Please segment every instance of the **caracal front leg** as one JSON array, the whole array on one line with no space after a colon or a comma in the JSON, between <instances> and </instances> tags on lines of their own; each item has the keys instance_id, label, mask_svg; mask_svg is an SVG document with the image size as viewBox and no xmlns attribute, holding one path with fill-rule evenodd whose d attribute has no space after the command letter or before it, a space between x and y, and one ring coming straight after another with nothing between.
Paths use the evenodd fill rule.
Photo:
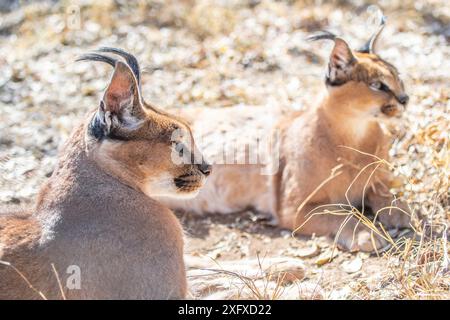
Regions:
<instances>
[{"instance_id":1,"label":"caracal front leg","mask_svg":"<svg viewBox=\"0 0 450 320\"><path fill-rule=\"evenodd\" d=\"M411 217L410 210L407 204L402 201L397 199L387 191L386 195L381 193L374 190L370 190L367 196L367 203L371 208L373 212L377 217L378 220L388 229L400 229L411 228L411 223L410 225Z\"/></svg>"},{"instance_id":2,"label":"caracal front leg","mask_svg":"<svg viewBox=\"0 0 450 320\"><path fill-rule=\"evenodd\" d=\"M339 247L345 250L371 252L385 248L389 244L386 240L379 236L361 223L357 218L344 213L338 214L334 214L326 213L326 210L331 211L336 210L336 206L326 206L316 203L312 203L304 206L297 215L296 209L288 213L285 209L279 217L279 223L281 227L295 231L295 234L312 236L311 235L336 237L337 243Z\"/></svg>"}]
</instances>

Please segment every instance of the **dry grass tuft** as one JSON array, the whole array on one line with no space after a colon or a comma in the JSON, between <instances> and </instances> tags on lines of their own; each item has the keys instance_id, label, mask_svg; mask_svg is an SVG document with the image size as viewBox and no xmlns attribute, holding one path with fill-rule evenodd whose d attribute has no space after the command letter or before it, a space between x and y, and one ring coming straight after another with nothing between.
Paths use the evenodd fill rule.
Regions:
<instances>
[{"instance_id":1,"label":"dry grass tuft","mask_svg":"<svg viewBox=\"0 0 450 320\"><path fill-rule=\"evenodd\" d=\"M449 251L447 234L448 230L447 225L439 224L441 225L426 224L419 238L401 239L397 242L397 246L387 253L386 258L390 261L389 266L390 274L386 280L391 282L396 295L401 299L450 299L450 286Z\"/></svg>"},{"instance_id":2,"label":"dry grass tuft","mask_svg":"<svg viewBox=\"0 0 450 320\"><path fill-rule=\"evenodd\" d=\"M401 299L450 299L450 283L448 227L446 218L449 214L448 198L449 192L449 170L450 160L448 135L443 134L438 122L425 128L419 132L415 138L420 145L428 147L431 155L431 165L435 166L436 171L433 182L434 192L429 193L432 197L432 203L429 207L435 211L422 212L419 217L407 212L393 205L379 210L372 219L364 215L364 204L362 211L351 205L347 196L347 203L330 204L317 207L310 212L306 221L294 231L294 233L310 220L314 215L325 214L343 215L347 217L342 224L340 229L335 238L334 246L336 247L341 232L348 220L353 217L372 231L372 236L377 235L388 242L390 249L381 256L388 261L389 272L385 274L385 281L391 284L395 296ZM380 212L396 208L413 217L412 222L413 231L405 236L398 236L396 240L376 220ZM366 154L376 159L361 169L347 189L347 194L354 182L366 170L372 170L368 177L365 187L369 186L369 181L375 172L382 166L386 166L394 172L401 173L398 166L372 155ZM315 190L311 196L328 182L339 175L341 167L339 166L333 169L329 177ZM416 177L409 176L403 176L403 180L410 185L416 184ZM409 204L413 203L414 193L408 193L409 197L405 199ZM447 216L433 215L436 211L441 212L446 210ZM336 210L323 209L336 206ZM299 211L305 205L303 203L299 207ZM362 152L352 148L348 148L358 152ZM380 256L380 251L375 253Z\"/></svg>"}]
</instances>

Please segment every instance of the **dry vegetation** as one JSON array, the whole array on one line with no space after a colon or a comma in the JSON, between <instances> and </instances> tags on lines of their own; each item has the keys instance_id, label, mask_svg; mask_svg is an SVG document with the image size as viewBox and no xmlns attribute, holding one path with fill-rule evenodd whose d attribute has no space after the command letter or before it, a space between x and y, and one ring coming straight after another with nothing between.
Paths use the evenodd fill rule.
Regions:
<instances>
[{"instance_id":1,"label":"dry vegetation","mask_svg":"<svg viewBox=\"0 0 450 320\"><path fill-rule=\"evenodd\" d=\"M200 106L216 108L237 105L269 105L275 108L306 108L316 97L322 86L323 74L331 43L309 43L303 40L309 33L324 28L342 35L355 46L361 44L373 30L371 1L267 1L263 0L227 1L123 1L73 1L26 2L10 11L2 3L0 17L0 107L2 111L0 126L0 202L17 204L30 202L43 180L52 173L58 147L82 116L96 105L110 70L105 66L73 63L78 54L104 45L121 47L135 53L144 66L143 91L146 99L164 107L183 107ZM339 252L326 239L316 238L311 240L295 238L288 232L272 227L261 217L250 212L200 218L187 214L180 215L188 236L187 259L193 297L285 299L289 298L340 299L450 299L449 243L447 225L450 219L450 137L449 71L450 67L450 8L447 1L378 1L389 20L382 39L380 55L401 69L411 101L405 116L388 124L395 138L388 167L396 172L395 192L409 201L414 214L416 232L395 242L390 250L379 257Z\"/></svg>"}]
</instances>

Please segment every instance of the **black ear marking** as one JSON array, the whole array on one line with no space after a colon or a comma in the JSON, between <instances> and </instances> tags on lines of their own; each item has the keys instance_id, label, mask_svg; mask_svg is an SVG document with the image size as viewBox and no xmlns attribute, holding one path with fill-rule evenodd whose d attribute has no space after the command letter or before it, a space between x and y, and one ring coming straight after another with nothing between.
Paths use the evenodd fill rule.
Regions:
<instances>
[{"instance_id":1,"label":"black ear marking","mask_svg":"<svg viewBox=\"0 0 450 320\"><path fill-rule=\"evenodd\" d=\"M101 100L99 108L91 120L88 126L88 133L92 136L98 140L102 140L106 137L107 133L106 123L104 118L105 114L104 104Z\"/></svg>"},{"instance_id":2,"label":"black ear marking","mask_svg":"<svg viewBox=\"0 0 450 320\"><path fill-rule=\"evenodd\" d=\"M99 108L91 120L88 126L88 131L89 135L95 138L96 140L101 141L104 139L109 139L123 141L128 141L130 140L125 134L120 134L120 129L118 133L116 129L115 131L113 127L108 127L108 121L106 121L104 117L108 115L105 111L104 107L104 103L105 102L101 101Z\"/></svg>"},{"instance_id":3,"label":"black ear marking","mask_svg":"<svg viewBox=\"0 0 450 320\"><path fill-rule=\"evenodd\" d=\"M89 122L88 130L89 134L98 140L101 140L106 137L105 132L105 125L99 118L98 114L96 114L92 119L90 123Z\"/></svg>"}]
</instances>

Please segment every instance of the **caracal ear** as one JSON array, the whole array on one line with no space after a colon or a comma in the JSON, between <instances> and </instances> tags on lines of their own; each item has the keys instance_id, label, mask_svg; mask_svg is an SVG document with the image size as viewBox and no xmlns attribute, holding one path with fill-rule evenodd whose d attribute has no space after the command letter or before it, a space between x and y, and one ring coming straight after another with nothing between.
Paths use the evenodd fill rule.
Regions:
<instances>
[{"instance_id":1,"label":"caracal ear","mask_svg":"<svg viewBox=\"0 0 450 320\"><path fill-rule=\"evenodd\" d=\"M349 79L348 75L351 73L352 69L356 62L356 59L353 54L352 51L346 41L332 33L328 31L321 31L320 33L308 37L307 40L311 41L324 40L334 40L334 47L332 51L330 56L327 75L326 79L328 84L335 85L339 85L344 83Z\"/></svg>"},{"instance_id":2,"label":"caracal ear","mask_svg":"<svg viewBox=\"0 0 450 320\"><path fill-rule=\"evenodd\" d=\"M120 134L125 134L138 128L147 115L144 109L139 87L139 83L136 77L139 73L138 65L134 63L136 59L131 55L124 52L118 49L104 48L103 51L117 53L122 56L126 55L126 60L133 63L134 68L132 69L125 63L108 56L95 53L90 53L80 56L76 61L98 61L106 63L114 67L114 71L108 86L100 103L98 110L94 115L89 125L89 133L97 139L101 139L113 135L117 137L124 137Z\"/></svg>"},{"instance_id":3,"label":"caracal ear","mask_svg":"<svg viewBox=\"0 0 450 320\"><path fill-rule=\"evenodd\" d=\"M331 53L329 63L328 77L328 81L332 84L341 84L346 81L347 77L356 61L356 59L347 43L343 39L336 37L334 40L334 47Z\"/></svg>"},{"instance_id":4,"label":"caracal ear","mask_svg":"<svg viewBox=\"0 0 450 320\"><path fill-rule=\"evenodd\" d=\"M330 65L335 68L340 69L344 69L352 65L356 61L351 50L347 43L341 38L336 38L334 47L331 53L330 60Z\"/></svg>"},{"instance_id":5,"label":"caracal ear","mask_svg":"<svg viewBox=\"0 0 450 320\"><path fill-rule=\"evenodd\" d=\"M129 67L124 63L118 60L115 65L114 72L107 89L104 94L103 101L104 112L119 117L119 120L126 120L131 121L134 119L140 119L144 113L141 104L137 80Z\"/></svg>"}]
</instances>

